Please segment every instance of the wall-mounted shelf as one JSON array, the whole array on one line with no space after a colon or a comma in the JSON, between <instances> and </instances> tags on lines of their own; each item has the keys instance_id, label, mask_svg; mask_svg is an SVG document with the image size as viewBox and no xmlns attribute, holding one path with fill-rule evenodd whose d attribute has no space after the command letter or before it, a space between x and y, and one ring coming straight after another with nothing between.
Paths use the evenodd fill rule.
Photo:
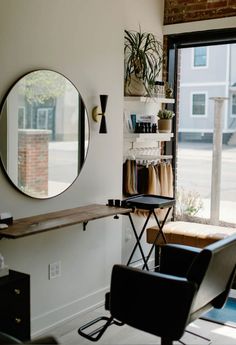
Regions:
<instances>
[{"instance_id":1,"label":"wall-mounted shelf","mask_svg":"<svg viewBox=\"0 0 236 345\"><path fill-rule=\"evenodd\" d=\"M127 102L133 102L150 103L162 103L171 104L175 103L175 99L169 98L148 97L140 96L125 96L124 99Z\"/></svg>"},{"instance_id":2,"label":"wall-mounted shelf","mask_svg":"<svg viewBox=\"0 0 236 345\"><path fill-rule=\"evenodd\" d=\"M173 136L173 133L126 133L124 134L124 138L126 141L133 142L138 142L155 141L159 142L166 141L170 141Z\"/></svg>"},{"instance_id":3,"label":"wall-mounted shelf","mask_svg":"<svg viewBox=\"0 0 236 345\"><path fill-rule=\"evenodd\" d=\"M162 159L163 161L163 159L168 160L173 158L173 156L171 155L135 155L132 157L136 159L137 160L146 161L150 161L154 160L153 161Z\"/></svg>"},{"instance_id":4,"label":"wall-mounted shelf","mask_svg":"<svg viewBox=\"0 0 236 345\"><path fill-rule=\"evenodd\" d=\"M120 207L110 207L105 205L95 204L91 204L85 206L53 212L46 214L42 214L38 215L14 220L12 225L9 225L7 229L0 230L0 238L18 239L18 238L36 234L77 224L82 223L85 231L88 221L94 220L111 216L115 216L121 214L127 214L133 210L131 209Z\"/></svg>"}]
</instances>

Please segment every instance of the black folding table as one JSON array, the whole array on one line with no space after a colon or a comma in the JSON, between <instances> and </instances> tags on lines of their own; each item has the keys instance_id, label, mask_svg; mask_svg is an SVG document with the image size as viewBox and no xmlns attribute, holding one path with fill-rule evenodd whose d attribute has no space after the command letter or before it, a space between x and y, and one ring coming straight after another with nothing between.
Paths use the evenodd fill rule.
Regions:
<instances>
[{"instance_id":1,"label":"black folding table","mask_svg":"<svg viewBox=\"0 0 236 345\"><path fill-rule=\"evenodd\" d=\"M161 235L165 244L167 242L163 230L163 228L168 217L171 209L175 203L175 198L162 196L157 195L139 194L128 198L122 201L122 206L125 207L140 209L148 211L146 219L139 235L138 234L136 229L132 218L130 212L128 215L134 234L136 242L127 263L128 266L132 263L131 261L138 246L140 251L143 262L143 268L149 270L148 261L150 257L155 246L157 240ZM142 248L141 242L140 242L143 235L146 229L149 220L152 214L156 221L159 230L153 243L146 257ZM155 211L157 209L163 209L168 208L165 216L162 222L159 220Z\"/></svg>"}]
</instances>

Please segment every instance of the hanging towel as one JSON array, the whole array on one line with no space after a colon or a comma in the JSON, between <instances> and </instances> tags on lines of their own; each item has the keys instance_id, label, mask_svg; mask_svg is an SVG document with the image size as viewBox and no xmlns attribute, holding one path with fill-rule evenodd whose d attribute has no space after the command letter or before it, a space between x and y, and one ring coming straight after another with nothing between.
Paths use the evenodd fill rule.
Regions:
<instances>
[{"instance_id":1,"label":"hanging towel","mask_svg":"<svg viewBox=\"0 0 236 345\"><path fill-rule=\"evenodd\" d=\"M160 189L160 195L168 197L172 197L173 195L173 176L172 167L171 163L161 162L159 166ZM163 220L166 214L167 210L168 209L164 209L162 210L157 210L157 213L161 221L162 220Z\"/></svg>"},{"instance_id":2,"label":"hanging towel","mask_svg":"<svg viewBox=\"0 0 236 345\"><path fill-rule=\"evenodd\" d=\"M146 166L140 165L138 167L138 194L148 194L149 186L149 170ZM139 216L143 216L146 217L148 211L146 210L139 209L135 209L135 214Z\"/></svg>"},{"instance_id":3,"label":"hanging towel","mask_svg":"<svg viewBox=\"0 0 236 345\"><path fill-rule=\"evenodd\" d=\"M123 194L126 196L132 195L133 193L131 185L131 161L127 159L123 165Z\"/></svg>"},{"instance_id":4,"label":"hanging towel","mask_svg":"<svg viewBox=\"0 0 236 345\"><path fill-rule=\"evenodd\" d=\"M168 182L167 169L166 164L167 163L163 162L159 165L159 169L160 187L160 191L162 196L168 196L169 187L168 186Z\"/></svg>"},{"instance_id":5,"label":"hanging towel","mask_svg":"<svg viewBox=\"0 0 236 345\"><path fill-rule=\"evenodd\" d=\"M123 195L126 196L130 196L138 193L137 190L137 179L138 181L137 172L137 165L135 160L133 160L127 159L123 164Z\"/></svg>"},{"instance_id":6,"label":"hanging towel","mask_svg":"<svg viewBox=\"0 0 236 345\"><path fill-rule=\"evenodd\" d=\"M145 172L147 180L147 184L145 184L145 192L142 194L152 194L156 195L157 193L157 178L156 171L153 165L151 164L147 167L143 167L143 172ZM140 209L136 209L135 212L137 215L145 217L148 215L149 211L147 210Z\"/></svg>"},{"instance_id":7,"label":"hanging towel","mask_svg":"<svg viewBox=\"0 0 236 345\"><path fill-rule=\"evenodd\" d=\"M157 181L155 169L153 165L152 164L148 166L148 181L147 190L147 194L152 194L156 195L157 189Z\"/></svg>"},{"instance_id":8,"label":"hanging towel","mask_svg":"<svg viewBox=\"0 0 236 345\"><path fill-rule=\"evenodd\" d=\"M172 165L169 161L166 166L167 175L168 191L168 195L169 197L173 197L173 172Z\"/></svg>"},{"instance_id":9,"label":"hanging towel","mask_svg":"<svg viewBox=\"0 0 236 345\"><path fill-rule=\"evenodd\" d=\"M157 164L154 166L156 178L156 193L157 195L161 195L161 188L160 184L159 169L159 164Z\"/></svg>"},{"instance_id":10,"label":"hanging towel","mask_svg":"<svg viewBox=\"0 0 236 345\"><path fill-rule=\"evenodd\" d=\"M135 160L127 160L123 165L123 194L126 196L130 196L136 194L151 194L164 196L169 197L173 197L173 175L172 166L170 162L161 162L155 165L150 164L148 167L142 165L138 165ZM154 212L156 212L162 221L168 209L158 209ZM136 209L135 213L140 216L146 216L148 211L144 210Z\"/></svg>"},{"instance_id":11,"label":"hanging towel","mask_svg":"<svg viewBox=\"0 0 236 345\"><path fill-rule=\"evenodd\" d=\"M137 167L136 162L135 160L131 160L131 176L130 180L131 188L133 194L137 194Z\"/></svg>"},{"instance_id":12,"label":"hanging towel","mask_svg":"<svg viewBox=\"0 0 236 345\"><path fill-rule=\"evenodd\" d=\"M137 183L137 190L138 194L146 194L148 189L148 169L145 167L141 165L139 165L137 171L138 180Z\"/></svg>"}]
</instances>

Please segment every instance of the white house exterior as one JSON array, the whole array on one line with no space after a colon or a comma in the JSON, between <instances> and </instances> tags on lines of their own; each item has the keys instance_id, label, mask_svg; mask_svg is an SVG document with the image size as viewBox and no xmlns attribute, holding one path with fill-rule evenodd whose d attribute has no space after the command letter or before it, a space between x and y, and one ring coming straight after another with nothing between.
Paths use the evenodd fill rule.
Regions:
<instances>
[{"instance_id":1,"label":"white house exterior","mask_svg":"<svg viewBox=\"0 0 236 345\"><path fill-rule=\"evenodd\" d=\"M225 102L222 121L223 131L223 139L224 143L228 143L233 134L236 130L236 66L234 62L236 59L236 44L217 45L182 49L179 54L180 58L180 79L179 102L179 140L194 140L211 141L214 124L214 101L209 98L216 97L226 97L229 99Z\"/></svg>"}]
</instances>

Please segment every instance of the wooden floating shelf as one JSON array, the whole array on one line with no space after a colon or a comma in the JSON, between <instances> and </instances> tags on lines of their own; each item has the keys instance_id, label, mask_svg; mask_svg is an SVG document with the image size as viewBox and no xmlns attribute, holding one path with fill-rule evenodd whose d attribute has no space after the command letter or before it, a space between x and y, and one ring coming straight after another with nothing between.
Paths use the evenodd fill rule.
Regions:
<instances>
[{"instance_id":1,"label":"wooden floating shelf","mask_svg":"<svg viewBox=\"0 0 236 345\"><path fill-rule=\"evenodd\" d=\"M153 97L137 96L125 96L124 99L127 102L137 102L148 103L152 103L156 104L161 103L171 104L175 103L175 99L171 98L163 98Z\"/></svg>"},{"instance_id":2,"label":"wooden floating shelf","mask_svg":"<svg viewBox=\"0 0 236 345\"><path fill-rule=\"evenodd\" d=\"M144 142L149 140L150 141L170 141L173 136L173 133L125 133L124 135L124 139L129 141L132 142Z\"/></svg>"},{"instance_id":3,"label":"wooden floating shelf","mask_svg":"<svg viewBox=\"0 0 236 345\"><path fill-rule=\"evenodd\" d=\"M15 239L31 235L38 234L43 232L61 228L73 225L83 223L84 231L88 222L94 220L111 216L114 216L123 214L127 214L133 210L129 208L115 207L110 207L106 205L94 204L83 206L80 207L53 212L47 214L43 214L14 220L12 225L9 225L7 229L0 230L0 238L4 238Z\"/></svg>"},{"instance_id":4,"label":"wooden floating shelf","mask_svg":"<svg viewBox=\"0 0 236 345\"><path fill-rule=\"evenodd\" d=\"M164 159L169 160L167 159L171 159L174 157L171 155L154 155L150 154L152 155L139 155L135 156L135 159L138 160L145 160L149 161L154 160Z\"/></svg>"}]
</instances>

